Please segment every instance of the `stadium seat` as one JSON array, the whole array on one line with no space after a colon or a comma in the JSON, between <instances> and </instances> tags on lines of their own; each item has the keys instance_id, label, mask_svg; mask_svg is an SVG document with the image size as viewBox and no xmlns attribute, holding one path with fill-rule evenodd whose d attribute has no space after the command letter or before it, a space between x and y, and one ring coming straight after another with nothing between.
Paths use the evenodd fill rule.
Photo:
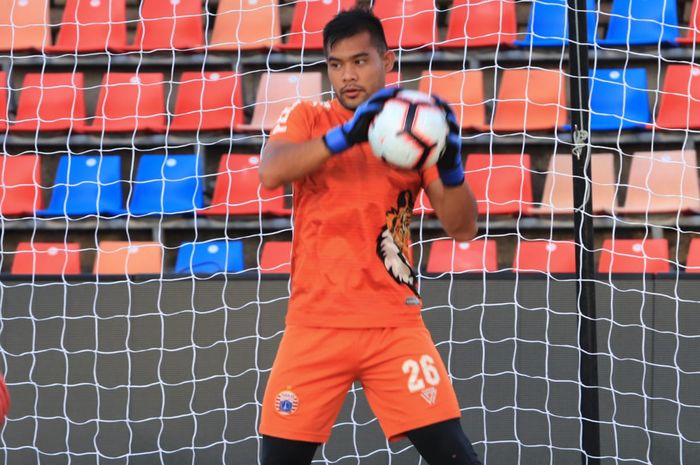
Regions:
<instances>
[{"instance_id":1,"label":"stadium seat","mask_svg":"<svg viewBox=\"0 0 700 465\"><path fill-rule=\"evenodd\" d=\"M286 34L287 42L278 44L278 48L285 50L313 50L318 51L323 49L323 41L322 32L325 25L328 21L340 11L346 10L351 8L356 4L356 0L301 0L296 3L289 33Z\"/></svg>"},{"instance_id":2,"label":"stadium seat","mask_svg":"<svg viewBox=\"0 0 700 465\"><path fill-rule=\"evenodd\" d=\"M424 92L437 95L450 104L462 128L477 129L483 128L485 119L485 101L483 85L483 72L479 70L438 71L430 70L422 73L418 89Z\"/></svg>"},{"instance_id":3,"label":"stadium seat","mask_svg":"<svg viewBox=\"0 0 700 465\"><path fill-rule=\"evenodd\" d=\"M108 155L97 154L87 156L65 155L60 158L52 191L51 199L47 208L36 213L45 216L83 216L87 215L114 216L125 213L122 196L121 162L119 155Z\"/></svg>"},{"instance_id":4,"label":"stadium seat","mask_svg":"<svg viewBox=\"0 0 700 465\"><path fill-rule=\"evenodd\" d=\"M139 10L140 20L137 27L133 42L127 49L148 51L155 50L178 50L193 51L202 47L204 43L204 32L202 2L198 0L143 0Z\"/></svg>"},{"instance_id":5,"label":"stadium seat","mask_svg":"<svg viewBox=\"0 0 700 465\"><path fill-rule=\"evenodd\" d=\"M212 274L220 272L230 273L243 271L244 267L243 242L234 240L228 241L222 241L192 242L183 243L179 248L174 272L178 273L197 274Z\"/></svg>"},{"instance_id":6,"label":"stadium seat","mask_svg":"<svg viewBox=\"0 0 700 465\"><path fill-rule=\"evenodd\" d=\"M286 241L268 241L263 244L262 252L260 258L260 272L264 274L277 273L282 273L289 274L291 271L291 262L292 242Z\"/></svg>"},{"instance_id":7,"label":"stadium seat","mask_svg":"<svg viewBox=\"0 0 700 465\"><path fill-rule=\"evenodd\" d=\"M513 0L454 0L450 9L446 40L439 45L446 48L464 48L506 45L512 45L515 41L517 30L516 5Z\"/></svg>"},{"instance_id":8,"label":"stadium seat","mask_svg":"<svg viewBox=\"0 0 700 465\"><path fill-rule=\"evenodd\" d=\"M117 51L122 51L126 46L127 33L126 28L126 0L67 0L63 12L62 22L54 45L47 47L47 50L55 52L75 53Z\"/></svg>"},{"instance_id":9,"label":"stadium seat","mask_svg":"<svg viewBox=\"0 0 700 465\"><path fill-rule=\"evenodd\" d=\"M597 42L601 45L618 45L622 46L667 43L673 43L679 35L677 7L677 2L668 0L652 1L626 0L613 0L606 37Z\"/></svg>"},{"instance_id":10,"label":"stadium seat","mask_svg":"<svg viewBox=\"0 0 700 465\"><path fill-rule=\"evenodd\" d=\"M402 82L402 78L400 73L395 71L394 71L387 73L385 77L385 87L388 87L401 86Z\"/></svg>"},{"instance_id":11,"label":"stadium seat","mask_svg":"<svg viewBox=\"0 0 700 465\"><path fill-rule=\"evenodd\" d=\"M8 124L8 90L7 73L0 71L0 131L6 131Z\"/></svg>"},{"instance_id":12,"label":"stadium seat","mask_svg":"<svg viewBox=\"0 0 700 465\"><path fill-rule=\"evenodd\" d=\"M661 94L658 114L655 120L656 127L660 129L700 129L700 66L695 66L689 65L670 65L666 68L666 72L663 87Z\"/></svg>"},{"instance_id":13,"label":"stadium seat","mask_svg":"<svg viewBox=\"0 0 700 465\"><path fill-rule=\"evenodd\" d=\"M163 247L160 243L145 241L102 241L98 244L98 248L92 272L97 275L124 275L147 274L160 274L162 270Z\"/></svg>"},{"instance_id":14,"label":"stadium seat","mask_svg":"<svg viewBox=\"0 0 700 465\"><path fill-rule=\"evenodd\" d=\"M16 275L75 275L80 274L80 243L20 242L14 255L10 273Z\"/></svg>"},{"instance_id":15,"label":"stadium seat","mask_svg":"<svg viewBox=\"0 0 700 465\"><path fill-rule=\"evenodd\" d=\"M220 0L210 43L211 50L256 50L275 47L280 43L281 31L278 9L278 0Z\"/></svg>"},{"instance_id":16,"label":"stadium seat","mask_svg":"<svg viewBox=\"0 0 700 465\"><path fill-rule=\"evenodd\" d=\"M645 68L610 69L599 68L591 73L592 77L590 89L591 93L591 130L612 130L636 128L644 128L650 121L650 115L647 84L647 72Z\"/></svg>"},{"instance_id":17,"label":"stadium seat","mask_svg":"<svg viewBox=\"0 0 700 465\"><path fill-rule=\"evenodd\" d=\"M624 206L617 209L615 213L647 214L688 212L700 210L700 193L696 152L693 150L679 151L636 152L632 158L627 186L627 192Z\"/></svg>"},{"instance_id":18,"label":"stadium seat","mask_svg":"<svg viewBox=\"0 0 700 465\"><path fill-rule=\"evenodd\" d=\"M43 207L42 193L40 189L41 179L41 158L36 155L27 155L15 156L5 155L0 157L0 216L22 216L26 215L33 216L35 211Z\"/></svg>"},{"instance_id":19,"label":"stadium seat","mask_svg":"<svg viewBox=\"0 0 700 465\"><path fill-rule=\"evenodd\" d=\"M73 73L30 73L26 74L21 88L15 121L10 128L14 131L64 131L72 129L79 131L84 129L85 121L84 81L83 74L79 72Z\"/></svg>"},{"instance_id":20,"label":"stadium seat","mask_svg":"<svg viewBox=\"0 0 700 465\"><path fill-rule=\"evenodd\" d=\"M668 252L668 241L664 239L605 239L602 248L598 269L598 273L664 273L670 271L670 264Z\"/></svg>"},{"instance_id":21,"label":"stadium seat","mask_svg":"<svg viewBox=\"0 0 700 465\"><path fill-rule=\"evenodd\" d=\"M525 39L514 42L516 45L526 47L555 46L559 47L568 42L567 13L567 0L534 0L531 9ZM586 5L587 12L588 44L594 44L597 26L596 5L595 0L587 0Z\"/></svg>"},{"instance_id":22,"label":"stadium seat","mask_svg":"<svg viewBox=\"0 0 700 465\"><path fill-rule=\"evenodd\" d=\"M550 159L544 185L541 203L539 207L531 209L530 214L573 214L574 210L573 187L572 160L570 153L561 155L553 155ZM593 214L610 213L615 209L617 184L616 180L614 159L611 153L593 154L591 158L592 193L593 198L592 208Z\"/></svg>"},{"instance_id":23,"label":"stadium seat","mask_svg":"<svg viewBox=\"0 0 700 465\"><path fill-rule=\"evenodd\" d=\"M438 41L438 32L436 26L436 8L433 0L413 0L409 2L390 0L375 0L373 6L373 12L382 21L388 46L393 49L400 48L404 49L430 46Z\"/></svg>"},{"instance_id":24,"label":"stadium seat","mask_svg":"<svg viewBox=\"0 0 700 465\"><path fill-rule=\"evenodd\" d=\"M130 213L134 215L150 215L191 213L203 206L202 161L198 155L143 155L139 162L132 190L131 202L129 208Z\"/></svg>"},{"instance_id":25,"label":"stadium seat","mask_svg":"<svg viewBox=\"0 0 700 465\"><path fill-rule=\"evenodd\" d=\"M478 210L480 215L489 215L508 214L512 215L527 214L532 206L532 189L530 163L530 154L469 154L466 161L466 180L474 193L478 203Z\"/></svg>"},{"instance_id":26,"label":"stadium seat","mask_svg":"<svg viewBox=\"0 0 700 465\"><path fill-rule=\"evenodd\" d=\"M691 11L689 25L688 24L689 30L686 36L676 38L676 41L683 44L691 44L700 41L700 0L694 0Z\"/></svg>"},{"instance_id":27,"label":"stadium seat","mask_svg":"<svg viewBox=\"0 0 700 465\"><path fill-rule=\"evenodd\" d=\"M700 238L696 238L691 239L688 252L686 260L685 271L691 273L700 273Z\"/></svg>"},{"instance_id":28,"label":"stadium seat","mask_svg":"<svg viewBox=\"0 0 700 465\"><path fill-rule=\"evenodd\" d=\"M164 131L166 126L164 95L164 75L160 73L134 73L110 72L104 76L97 103L94 123L86 130L94 132Z\"/></svg>"},{"instance_id":29,"label":"stadium seat","mask_svg":"<svg viewBox=\"0 0 700 465\"><path fill-rule=\"evenodd\" d=\"M51 32L49 28L49 15L50 9L49 0L0 0L0 51L42 50L51 43Z\"/></svg>"},{"instance_id":30,"label":"stadium seat","mask_svg":"<svg viewBox=\"0 0 700 465\"><path fill-rule=\"evenodd\" d=\"M475 240L468 242L460 242L449 240L439 240L432 242L426 270L429 273L437 273L452 272L456 273L467 272L487 272L498 271L496 240Z\"/></svg>"},{"instance_id":31,"label":"stadium seat","mask_svg":"<svg viewBox=\"0 0 700 465\"><path fill-rule=\"evenodd\" d=\"M529 69L512 69L504 71L499 88L492 129L498 132L520 132L549 130L559 127L563 127L567 121L566 88L566 79L564 74L557 70Z\"/></svg>"},{"instance_id":32,"label":"stadium seat","mask_svg":"<svg viewBox=\"0 0 700 465\"><path fill-rule=\"evenodd\" d=\"M194 71L182 73L180 80L173 118L169 128L174 131L191 131L224 130L229 131L236 128L238 124L244 122L243 103L243 95L241 83L236 73L229 71L209 72Z\"/></svg>"},{"instance_id":33,"label":"stadium seat","mask_svg":"<svg viewBox=\"0 0 700 465\"><path fill-rule=\"evenodd\" d=\"M576 249L574 241L525 240L520 239L518 243L513 263L513 271L518 272L570 273L576 273Z\"/></svg>"},{"instance_id":34,"label":"stadium seat","mask_svg":"<svg viewBox=\"0 0 700 465\"><path fill-rule=\"evenodd\" d=\"M221 157L216 179L211 205L200 211L201 214L210 215L257 215L261 214L290 215L290 210L285 207L284 188L280 187L276 189L268 190L261 186L258 173L259 156L247 154L228 154Z\"/></svg>"},{"instance_id":35,"label":"stadium seat","mask_svg":"<svg viewBox=\"0 0 700 465\"><path fill-rule=\"evenodd\" d=\"M250 123L238 125L241 130L258 132L272 130L284 109L290 106L297 100L321 101L322 87L322 76L320 72L306 71L300 74L295 72L265 73L260 79L252 118Z\"/></svg>"}]
</instances>

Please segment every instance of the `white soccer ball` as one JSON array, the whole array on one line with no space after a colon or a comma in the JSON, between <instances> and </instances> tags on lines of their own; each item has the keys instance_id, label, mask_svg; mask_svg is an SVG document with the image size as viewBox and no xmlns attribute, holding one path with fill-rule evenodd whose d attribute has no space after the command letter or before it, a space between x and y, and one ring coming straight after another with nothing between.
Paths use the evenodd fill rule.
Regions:
<instances>
[{"instance_id":1,"label":"white soccer ball","mask_svg":"<svg viewBox=\"0 0 700 465\"><path fill-rule=\"evenodd\" d=\"M375 155L390 164L403 169L420 169L430 167L436 163L445 146L449 130L446 120L445 112L436 104L430 95L412 90L401 90L395 97L387 100L381 112L377 114L369 127L368 140Z\"/></svg>"}]
</instances>

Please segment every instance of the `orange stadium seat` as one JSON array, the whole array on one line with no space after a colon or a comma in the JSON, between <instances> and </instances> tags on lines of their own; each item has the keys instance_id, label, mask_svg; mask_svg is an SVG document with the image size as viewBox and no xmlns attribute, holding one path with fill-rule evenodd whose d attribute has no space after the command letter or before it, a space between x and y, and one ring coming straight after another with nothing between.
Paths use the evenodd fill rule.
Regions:
<instances>
[{"instance_id":1,"label":"orange stadium seat","mask_svg":"<svg viewBox=\"0 0 700 465\"><path fill-rule=\"evenodd\" d=\"M603 244L598 269L598 273L664 273L670 271L670 264L668 252L668 241L664 239L606 239Z\"/></svg>"},{"instance_id":2,"label":"orange stadium seat","mask_svg":"<svg viewBox=\"0 0 700 465\"><path fill-rule=\"evenodd\" d=\"M478 203L479 214L486 215L509 214L513 215L522 214L528 214L532 205L532 191L530 163L530 154L469 154L466 161L466 180L474 193Z\"/></svg>"},{"instance_id":3,"label":"orange stadium seat","mask_svg":"<svg viewBox=\"0 0 700 465\"><path fill-rule=\"evenodd\" d=\"M176 131L221 130L235 129L238 124L244 122L243 103L243 95L241 83L236 73L231 71L204 72L200 71L182 72L180 80L173 118L170 125L170 129Z\"/></svg>"},{"instance_id":4,"label":"orange stadium seat","mask_svg":"<svg viewBox=\"0 0 700 465\"><path fill-rule=\"evenodd\" d=\"M212 205L200 211L201 214L214 215L247 215L270 214L287 215L291 212L284 206L284 187L270 190L263 188L259 181L258 172L259 156L248 154L228 154L221 157L211 204Z\"/></svg>"},{"instance_id":5,"label":"orange stadium seat","mask_svg":"<svg viewBox=\"0 0 700 465\"><path fill-rule=\"evenodd\" d=\"M410 2L401 2L393 0L374 0L373 12L382 22L389 48L418 48L428 46L438 41L438 32L436 26L436 9L433 0L414 0Z\"/></svg>"},{"instance_id":6,"label":"orange stadium seat","mask_svg":"<svg viewBox=\"0 0 700 465\"><path fill-rule=\"evenodd\" d=\"M164 131L166 126L164 98L164 75L160 73L140 73L136 74L117 72L112 72L104 75L97 103L94 123L87 129L92 132L147 131Z\"/></svg>"},{"instance_id":7,"label":"orange stadium seat","mask_svg":"<svg viewBox=\"0 0 700 465\"><path fill-rule=\"evenodd\" d=\"M20 242L15 253L11 269L11 274L20 275L73 275L80 274L80 243L73 243Z\"/></svg>"},{"instance_id":8,"label":"orange stadium seat","mask_svg":"<svg viewBox=\"0 0 700 465\"><path fill-rule=\"evenodd\" d=\"M264 274L275 273L284 273L289 274L291 271L291 257L292 243L288 241L268 241L264 243L260 259L260 272Z\"/></svg>"},{"instance_id":9,"label":"orange stadium seat","mask_svg":"<svg viewBox=\"0 0 700 465\"><path fill-rule=\"evenodd\" d=\"M700 238L693 238L690 242L689 248L686 261L685 271L691 273L700 273Z\"/></svg>"},{"instance_id":10,"label":"orange stadium seat","mask_svg":"<svg viewBox=\"0 0 700 465\"><path fill-rule=\"evenodd\" d=\"M694 0L693 3L690 17L689 28L688 34L682 37L678 37L676 40L677 42L685 44L690 44L700 41L700 0Z\"/></svg>"},{"instance_id":11,"label":"orange stadium seat","mask_svg":"<svg viewBox=\"0 0 700 465\"><path fill-rule=\"evenodd\" d=\"M387 73L385 77L385 87L390 87L401 86L401 82L402 78L400 73L396 71L392 71L392 72Z\"/></svg>"},{"instance_id":12,"label":"orange stadium seat","mask_svg":"<svg viewBox=\"0 0 700 465\"><path fill-rule=\"evenodd\" d=\"M658 129L700 129L700 66L686 65L669 65L667 68L660 100L659 111L655 121Z\"/></svg>"},{"instance_id":13,"label":"orange stadium seat","mask_svg":"<svg viewBox=\"0 0 700 465\"><path fill-rule=\"evenodd\" d=\"M323 50L323 41L322 32L325 25L328 21L340 11L346 10L351 8L356 4L356 0L300 0L296 4L289 33L287 35L287 42L279 44L278 48L282 49L297 50Z\"/></svg>"},{"instance_id":14,"label":"orange stadium seat","mask_svg":"<svg viewBox=\"0 0 700 465\"><path fill-rule=\"evenodd\" d=\"M0 71L0 131L4 131L7 127L8 123L8 89L7 76L5 72Z\"/></svg>"},{"instance_id":15,"label":"orange stadium seat","mask_svg":"<svg viewBox=\"0 0 700 465\"><path fill-rule=\"evenodd\" d=\"M574 210L572 162L571 155L566 154L562 155L553 155L550 159L543 190L541 206L532 209L530 213L553 214L573 214ZM615 208L617 184L616 180L614 159L612 153L593 154L591 159L592 193L593 198L592 213L612 212Z\"/></svg>"},{"instance_id":16,"label":"orange stadium seat","mask_svg":"<svg viewBox=\"0 0 700 465\"><path fill-rule=\"evenodd\" d=\"M133 42L128 48L132 50L193 50L201 48L204 43L204 30L202 4L200 0L144 0L141 4L140 11L140 20L137 27Z\"/></svg>"},{"instance_id":17,"label":"orange stadium seat","mask_svg":"<svg viewBox=\"0 0 700 465\"><path fill-rule=\"evenodd\" d=\"M0 0L0 51L43 50L51 41L51 33L49 27L49 0Z\"/></svg>"},{"instance_id":18,"label":"orange stadium seat","mask_svg":"<svg viewBox=\"0 0 700 465\"><path fill-rule=\"evenodd\" d=\"M278 0L220 0L210 42L211 50L251 50L273 48L280 43L281 31L278 8Z\"/></svg>"},{"instance_id":19,"label":"orange stadium seat","mask_svg":"<svg viewBox=\"0 0 700 465\"><path fill-rule=\"evenodd\" d=\"M625 202L623 207L616 209L616 213L646 214L687 212L692 210L696 211L700 209L700 190L698 183L696 152L692 150L684 151L669 151L639 152L634 154L631 164Z\"/></svg>"},{"instance_id":20,"label":"orange stadium seat","mask_svg":"<svg viewBox=\"0 0 700 465\"><path fill-rule=\"evenodd\" d=\"M524 240L519 240L513 263L513 271L518 272L572 273L576 272L576 249L574 241Z\"/></svg>"},{"instance_id":21,"label":"orange stadium seat","mask_svg":"<svg viewBox=\"0 0 700 465\"><path fill-rule=\"evenodd\" d=\"M85 121L84 80L83 74L79 72L73 73L26 73L21 89L15 122L10 128L15 131L63 131L71 129L80 130L84 128Z\"/></svg>"},{"instance_id":22,"label":"orange stadium seat","mask_svg":"<svg viewBox=\"0 0 700 465\"><path fill-rule=\"evenodd\" d=\"M437 240L432 243L426 271L430 273L434 273L453 272L457 273L466 272L490 272L498 270L496 242L493 240L475 240L467 242L460 242L449 240Z\"/></svg>"},{"instance_id":23,"label":"orange stadium seat","mask_svg":"<svg viewBox=\"0 0 700 465\"><path fill-rule=\"evenodd\" d=\"M546 130L564 126L567 122L566 95L566 80L564 74L556 70L528 69L513 69L504 71L498 94L492 130L503 132L516 132Z\"/></svg>"},{"instance_id":24,"label":"orange stadium seat","mask_svg":"<svg viewBox=\"0 0 700 465\"><path fill-rule=\"evenodd\" d=\"M303 73L290 72L272 73L264 73L260 79L251 123L238 125L239 129L258 132L271 130L277 122L285 108L289 107L297 100L321 101L322 85L322 76L320 72L311 72L307 71Z\"/></svg>"},{"instance_id":25,"label":"orange stadium seat","mask_svg":"<svg viewBox=\"0 0 700 465\"><path fill-rule=\"evenodd\" d=\"M450 104L462 128L472 128L477 129L484 126L485 116L485 102L483 84L483 72L479 70L451 71L426 71L422 73L418 89L424 92L437 95Z\"/></svg>"},{"instance_id":26,"label":"orange stadium seat","mask_svg":"<svg viewBox=\"0 0 700 465\"><path fill-rule=\"evenodd\" d=\"M67 0L63 13L61 25L54 45L46 48L50 51L79 53L77 52L122 51L126 46L126 0Z\"/></svg>"},{"instance_id":27,"label":"orange stadium seat","mask_svg":"<svg viewBox=\"0 0 700 465\"><path fill-rule=\"evenodd\" d=\"M512 45L516 39L517 29L516 7L514 0L454 0L450 9L450 14L445 42L440 43L440 47L453 48L464 48L503 45Z\"/></svg>"},{"instance_id":28,"label":"orange stadium seat","mask_svg":"<svg viewBox=\"0 0 700 465\"><path fill-rule=\"evenodd\" d=\"M156 242L136 241L100 241L93 269L95 275L121 275L144 274L159 274L162 270L162 258L163 254L162 245Z\"/></svg>"},{"instance_id":29,"label":"orange stadium seat","mask_svg":"<svg viewBox=\"0 0 700 465\"><path fill-rule=\"evenodd\" d=\"M17 216L28 215L33 216L36 210L43 208L42 193L40 189L41 179L41 158L36 155L29 155L13 156L5 155L0 157L0 215L5 216Z\"/></svg>"}]
</instances>

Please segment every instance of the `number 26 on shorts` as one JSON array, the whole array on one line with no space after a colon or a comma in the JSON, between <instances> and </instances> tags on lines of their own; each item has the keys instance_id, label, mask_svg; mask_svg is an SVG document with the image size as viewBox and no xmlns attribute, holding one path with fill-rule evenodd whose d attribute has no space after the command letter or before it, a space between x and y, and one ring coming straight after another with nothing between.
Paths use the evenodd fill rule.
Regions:
<instances>
[{"instance_id":1,"label":"number 26 on shorts","mask_svg":"<svg viewBox=\"0 0 700 465\"><path fill-rule=\"evenodd\" d=\"M429 355L422 355L419 360L409 359L405 360L402 366L403 373L408 375L408 389L410 393L414 393L424 389L426 383L432 386L438 385L440 381L440 375L435 365L434 359Z\"/></svg>"}]
</instances>

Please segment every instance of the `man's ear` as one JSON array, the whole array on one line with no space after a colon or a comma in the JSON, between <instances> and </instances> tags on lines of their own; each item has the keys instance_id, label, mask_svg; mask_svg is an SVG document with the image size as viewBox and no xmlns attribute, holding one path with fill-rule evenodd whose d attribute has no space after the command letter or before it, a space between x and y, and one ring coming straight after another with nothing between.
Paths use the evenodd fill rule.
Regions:
<instances>
[{"instance_id":1,"label":"man's ear","mask_svg":"<svg viewBox=\"0 0 700 465\"><path fill-rule=\"evenodd\" d=\"M392 71L396 60L396 56L395 53L391 50L387 50L384 55L383 59L385 72L387 73Z\"/></svg>"}]
</instances>

